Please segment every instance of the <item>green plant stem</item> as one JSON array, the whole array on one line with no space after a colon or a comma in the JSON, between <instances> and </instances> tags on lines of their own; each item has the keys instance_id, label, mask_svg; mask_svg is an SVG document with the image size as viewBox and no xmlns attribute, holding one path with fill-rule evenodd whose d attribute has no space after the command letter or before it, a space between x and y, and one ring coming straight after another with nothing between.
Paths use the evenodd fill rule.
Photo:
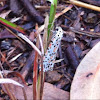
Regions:
<instances>
[{"instance_id":1,"label":"green plant stem","mask_svg":"<svg viewBox=\"0 0 100 100\"><path fill-rule=\"evenodd\" d=\"M53 0L55 1L53 3L55 4L51 4L50 13L49 19L48 32L48 38L46 39L49 39L50 33L50 32L53 28L54 24L54 20L56 12L57 2L57 0Z\"/></svg>"}]
</instances>

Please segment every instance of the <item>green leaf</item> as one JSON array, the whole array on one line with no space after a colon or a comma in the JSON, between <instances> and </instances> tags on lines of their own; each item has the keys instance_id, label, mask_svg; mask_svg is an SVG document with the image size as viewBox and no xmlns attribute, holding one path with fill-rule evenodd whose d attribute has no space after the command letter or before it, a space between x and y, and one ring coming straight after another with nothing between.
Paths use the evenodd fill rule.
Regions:
<instances>
[{"instance_id":1,"label":"green leaf","mask_svg":"<svg viewBox=\"0 0 100 100\"><path fill-rule=\"evenodd\" d=\"M11 23L11 22L4 19L0 17L0 23L1 23L6 26L13 29L22 33L25 33L25 31L22 27L15 25L17 24Z\"/></svg>"}]
</instances>

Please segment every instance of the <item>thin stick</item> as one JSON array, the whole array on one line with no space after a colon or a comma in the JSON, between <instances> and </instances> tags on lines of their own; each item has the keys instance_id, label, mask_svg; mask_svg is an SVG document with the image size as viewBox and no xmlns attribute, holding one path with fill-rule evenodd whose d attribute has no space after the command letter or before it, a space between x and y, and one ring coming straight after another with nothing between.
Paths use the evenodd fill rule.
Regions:
<instances>
[{"instance_id":1,"label":"thin stick","mask_svg":"<svg viewBox=\"0 0 100 100\"><path fill-rule=\"evenodd\" d=\"M0 49L0 53L2 57L3 57L5 61L3 62L2 63L3 66L4 62L6 62L10 69L11 67L9 63L5 57L2 53Z\"/></svg>"},{"instance_id":2,"label":"thin stick","mask_svg":"<svg viewBox=\"0 0 100 100\"><path fill-rule=\"evenodd\" d=\"M47 48L47 37L48 27L49 17L47 13L44 24L44 32L43 37L43 41L44 53L46 52Z\"/></svg>"},{"instance_id":3,"label":"thin stick","mask_svg":"<svg viewBox=\"0 0 100 100\"><path fill-rule=\"evenodd\" d=\"M37 100L38 98L38 89L37 91L38 85L37 87L38 81L37 82L38 76L37 77L38 68L38 58L39 56L37 52L35 50L35 54L34 65L33 72L34 70L33 75L33 100ZM39 37L37 37L36 46L39 47Z\"/></svg>"},{"instance_id":4,"label":"thin stick","mask_svg":"<svg viewBox=\"0 0 100 100\"><path fill-rule=\"evenodd\" d=\"M39 39L41 48L42 55L44 55L44 51L43 44L40 33L39 35Z\"/></svg>"},{"instance_id":5,"label":"thin stick","mask_svg":"<svg viewBox=\"0 0 100 100\"><path fill-rule=\"evenodd\" d=\"M43 93L44 83L44 75L45 73L43 71L43 54L41 57L41 66L40 77L41 77L40 84L41 82L40 87L40 100L42 100Z\"/></svg>"},{"instance_id":6,"label":"thin stick","mask_svg":"<svg viewBox=\"0 0 100 100\"><path fill-rule=\"evenodd\" d=\"M55 19L57 19L57 18L65 13L70 10L73 6L74 5L70 5L67 7L59 13L58 12L55 16Z\"/></svg>"},{"instance_id":7,"label":"thin stick","mask_svg":"<svg viewBox=\"0 0 100 100\"><path fill-rule=\"evenodd\" d=\"M70 0L70 4L71 3L78 6L90 9L100 12L100 7L89 4L85 3L75 0Z\"/></svg>"},{"instance_id":8,"label":"thin stick","mask_svg":"<svg viewBox=\"0 0 100 100\"><path fill-rule=\"evenodd\" d=\"M38 5L40 6L36 5L35 4L35 8L40 10L44 10L45 8L45 10L50 9L50 6L42 6ZM67 5L62 5L64 6L57 6L57 9L62 9L67 8L65 6Z\"/></svg>"},{"instance_id":9,"label":"thin stick","mask_svg":"<svg viewBox=\"0 0 100 100\"><path fill-rule=\"evenodd\" d=\"M100 32L97 33L91 32L86 31L78 30L72 27L70 27L70 30L74 32L75 33L85 35L92 37L100 37Z\"/></svg>"}]
</instances>

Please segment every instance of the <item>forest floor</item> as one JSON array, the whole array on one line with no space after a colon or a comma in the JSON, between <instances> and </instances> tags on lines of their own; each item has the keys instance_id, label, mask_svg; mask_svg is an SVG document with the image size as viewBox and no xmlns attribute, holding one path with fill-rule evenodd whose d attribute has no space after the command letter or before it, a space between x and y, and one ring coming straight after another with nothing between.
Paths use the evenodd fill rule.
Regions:
<instances>
[{"instance_id":1,"label":"forest floor","mask_svg":"<svg viewBox=\"0 0 100 100\"><path fill-rule=\"evenodd\" d=\"M75 100L75 96L71 96L73 95L77 95L78 94L73 94L77 88L76 87L73 91L73 85L71 91L71 87L72 83L74 77L77 72L81 64L81 62L87 54L92 55L87 53L91 51L91 50L100 40L100 15L99 11L82 7L77 6L73 4L69 3L65 0L58 0L58 2L56 12L56 17L54 25L54 29L53 32L55 32L55 28L60 26L63 30L63 36L56 55L56 60L54 66L53 71L49 71L45 73L45 78L44 89L45 93L43 98L48 100L51 99L56 100L69 99L70 90L71 92L72 93L70 98L74 98ZM9 78L17 81L22 84L21 80L20 82L18 77L22 78L23 81L25 81L29 87L25 89L28 96L28 100L30 100L32 97L33 72L34 63L35 55L35 50L27 43L22 39L18 38L19 37L15 35L18 33L18 29L17 31L11 28L12 27L8 28L8 26L4 24L0 21L0 67L1 73L4 72L3 75L4 78ZM42 39L45 31L45 28L41 29L40 27L44 25L45 25L46 17L50 12L50 2L43 0L0 0L0 17L1 17L23 28L25 32L24 35L32 42L36 45L37 41L37 30L40 28L40 32ZM13 86L11 87L8 86L10 91L15 95L16 99L23 99L22 93L21 89ZM4 99L9 100L10 97L2 85L0 85L0 99ZM99 1L93 0L92 1L86 0L80 1L90 4L95 5L95 7L100 6L100 5ZM91 76L93 74L88 68L90 67L87 67L86 71L88 71L89 72L87 77ZM82 64L84 69L84 66L93 65L87 60L84 61L89 64L87 65ZM100 55L96 54L98 55L96 57L93 55L94 58L98 57ZM100 48L98 46L98 51L99 53ZM79 72L84 71L84 70L81 69ZM94 59L94 62L98 60ZM77 75L81 76L81 72L80 74ZM100 63L98 62L96 66ZM16 95L16 91L18 91L17 93ZM76 86L79 84L75 83L78 84L74 86ZM70 0L73 1L75 0ZM31 4L32 6L29 5ZM83 82L86 80L82 81Z\"/></svg>"}]
</instances>

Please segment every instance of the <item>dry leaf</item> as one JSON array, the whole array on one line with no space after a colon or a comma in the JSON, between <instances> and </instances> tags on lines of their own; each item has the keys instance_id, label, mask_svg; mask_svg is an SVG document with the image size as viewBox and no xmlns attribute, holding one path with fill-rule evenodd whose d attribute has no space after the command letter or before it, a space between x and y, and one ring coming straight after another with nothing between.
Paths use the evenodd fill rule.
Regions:
<instances>
[{"instance_id":1,"label":"dry leaf","mask_svg":"<svg viewBox=\"0 0 100 100\"><path fill-rule=\"evenodd\" d=\"M9 64L10 63L14 61L23 54L21 53L20 53L14 57L13 58L9 60Z\"/></svg>"},{"instance_id":2,"label":"dry leaf","mask_svg":"<svg viewBox=\"0 0 100 100\"><path fill-rule=\"evenodd\" d=\"M20 37L32 46L32 48L34 48L39 54L40 55L41 55L41 51L33 44L34 43L30 41L26 36L21 33L18 33L19 38Z\"/></svg>"},{"instance_id":3,"label":"dry leaf","mask_svg":"<svg viewBox=\"0 0 100 100\"><path fill-rule=\"evenodd\" d=\"M24 100L25 99L24 96L22 88L17 86L11 85L9 85L9 89L11 92L12 93L13 93L16 99L19 100ZM33 86L24 86L25 92L26 92L27 100L34 100L32 99L33 97L33 92L32 94Z\"/></svg>"},{"instance_id":4,"label":"dry leaf","mask_svg":"<svg viewBox=\"0 0 100 100\"><path fill-rule=\"evenodd\" d=\"M14 18L9 21L13 23L21 19L23 17L17 17L19 18L14 17Z\"/></svg>"},{"instance_id":5,"label":"dry leaf","mask_svg":"<svg viewBox=\"0 0 100 100\"><path fill-rule=\"evenodd\" d=\"M25 100L22 88L18 86L12 85L14 84L9 84L9 89L13 95L14 95L17 100ZM27 100L32 100L33 96L33 91L32 93L33 89L33 86L27 86L22 83L23 82L19 79L15 77L13 78L12 79L22 84L23 85L24 85L24 87L25 93L26 91ZM3 89L5 92L6 93L7 93L4 87L3 88Z\"/></svg>"},{"instance_id":6,"label":"dry leaf","mask_svg":"<svg viewBox=\"0 0 100 100\"><path fill-rule=\"evenodd\" d=\"M17 82L11 79L7 78L0 78L0 84L5 84L3 83L8 84L6 83L13 84L19 86L24 87L24 86Z\"/></svg>"},{"instance_id":7,"label":"dry leaf","mask_svg":"<svg viewBox=\"0 0 100 100\"><path fill-rule=\"evenodd\" d=\"M59 89L52 85L53 84L47 83L45 81L44 86L44 91L43 96L43 100L69 100L69 92L67 92L63 90ZM12 93L13 93L16 98L16 99L20 100L24 100L23 92L21 88L21 87L16 86L12 85L9 85L9 88ZM24 86L25 91L27 96L27 100L33 100L33 85L29 86Z\"/></svg>"},{"instance_id":8,"label":"dry leaf","mask_svg":"<svg viewBox=\"0 0 100 100\"><path fill-rule=\"evenodd\" d=\"M0 18L1 17L5 19L7 15L12 11L10 10L4 13L0 14Z\"/></svg>"},{"instance_id":9,"label":"dry leaf","mask_svg":"<svg viewBox=\"0 0 100 100\"><path fill-rule=\"evenodd\" d=\"M45 81L44 87L43 100L69 100L69 92L67 92L63 90L59 89L51 84L50 83L46 83Z\"/></svg>"},{"instance_id":10,"label":"dry leaf","mask_svg":"<svg viewBox=\"0 0 100 100\"><path fill-rule=\"evenodd\" d=\"M70 99L73 100L79 99L80 100L99 100L100 98L100 93L99 95L100 91L100 54L99 56L100 52L100 41L97 45L96 43L96 47L95 45L92 50L89 50L91 51L87 54L79 65L76 71L76 73L73 80L71 88Z\"/></svg>"}]
</instances>

